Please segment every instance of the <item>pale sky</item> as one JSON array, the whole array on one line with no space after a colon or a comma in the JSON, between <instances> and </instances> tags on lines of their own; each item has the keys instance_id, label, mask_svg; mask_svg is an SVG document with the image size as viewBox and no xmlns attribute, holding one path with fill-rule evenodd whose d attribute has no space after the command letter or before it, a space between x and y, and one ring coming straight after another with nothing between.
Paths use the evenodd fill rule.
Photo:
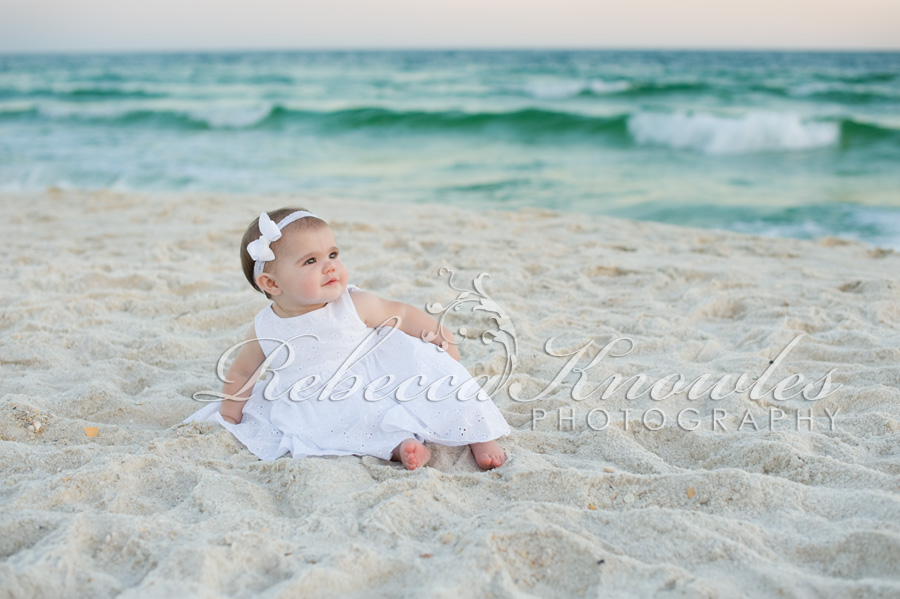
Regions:
<instances>
[{"instance_id":1,"label":"pale sky","mask_svg":"<svg viewBox=\"0 0 900 599\"><path fill-rule=\"evenodd\" d=\"M387 48L674 48L785 49L900 49L900 0L142 0L0 0L0 53L58 51Z\"/></svg>"}]
</instances>

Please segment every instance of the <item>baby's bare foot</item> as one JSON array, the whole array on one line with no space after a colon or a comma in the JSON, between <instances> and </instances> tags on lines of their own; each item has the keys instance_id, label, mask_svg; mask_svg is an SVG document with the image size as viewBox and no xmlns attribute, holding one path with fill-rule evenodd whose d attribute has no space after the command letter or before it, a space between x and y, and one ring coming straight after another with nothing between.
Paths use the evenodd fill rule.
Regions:
<instances>
[{"instance_id":1,"label":"baby's bare foot","mask_svg":"<svg viewBox=\"0 0 900 599\"><path fill-rule=\"evenodd\" d=\"M481 468L486 470L498 467L506 461L506 455L504 451L494 440L485 442L470 444L470 448L476 461Z\"/></svg>"},{"instance_id":2,"label":"baby's bare foot","mask_svg":"<svg viewBox=\"0 0 900 599\"><path fill-rule=\"evenodd\" d=\"M413 470L426 464L430 458L430 450L423 444L415 439L410 438L400 443L393 451L393 456L395 460L400 460L406 469Z\"/></svg>"}]
</instances>

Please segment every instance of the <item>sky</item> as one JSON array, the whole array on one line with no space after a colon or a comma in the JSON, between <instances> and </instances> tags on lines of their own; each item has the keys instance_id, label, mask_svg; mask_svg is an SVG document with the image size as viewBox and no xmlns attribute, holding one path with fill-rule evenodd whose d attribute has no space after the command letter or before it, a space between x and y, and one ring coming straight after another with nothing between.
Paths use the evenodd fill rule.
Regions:
<instances>
[{"instance_id":1,"label":"sky","mask_svg":"<svg viewBox=\"0 0 900 599\"><path fill-rule=\"evenodd\" d=\"M761 49L849 49L900 50L900 0L152 0L0 0L0 53L74 51L232 50L273 49L549 48Z\"/></svg>"}]
</instances>

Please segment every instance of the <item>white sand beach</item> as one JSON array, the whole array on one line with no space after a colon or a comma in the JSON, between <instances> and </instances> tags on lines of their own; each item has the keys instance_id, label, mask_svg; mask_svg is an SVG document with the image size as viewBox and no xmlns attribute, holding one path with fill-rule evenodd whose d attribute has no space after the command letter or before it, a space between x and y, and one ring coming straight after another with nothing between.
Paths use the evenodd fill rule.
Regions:
<instances>
[{"instance_id":1,"label":"white sand beach","mask_svg":"<svg viewBox=\"0 0 900 599\"><path fill-rule=\"evenodd\" d=\"M776 239L535 209L481 212L430 205L388 205L319 197L131 194L50 190L41 194L1 194L0 388L0 597L428 597L900 597L900 254L852 241ZM449 306L460 296L439 269L453 269L453 285L467 290L481 272L484 291L506 317L498 320L515 335L515 368L507 385L493 396L514 432L501 440L509 461L496 471L481 472L467 448L434 447L432 462L416 471L372 457L290 458L261 462L224 429L212 422L181 424L201 406L191 394L221 387L214 370L220 354L240 339L266 299L250 289L239 269L240 235L259 211L300 204L331 222L354 285L420 307L436 302ZM498 375L508 363L502 344L480 342L497 324L468 301L446 319L461 341L462 362L476 375ZM708 374L700 397L626 397L627 385L605 397L589 392L614 373L655 381L678 372L687 382ZM712 400L709 389L718 379L746 374L762 397L743 392ZM785 395L797 394L808 383L807 398L775 399L772 388L786 378ZM633 349L625 341L588 366L605 343L630 338Z\"/></svg>"}]
</instances>

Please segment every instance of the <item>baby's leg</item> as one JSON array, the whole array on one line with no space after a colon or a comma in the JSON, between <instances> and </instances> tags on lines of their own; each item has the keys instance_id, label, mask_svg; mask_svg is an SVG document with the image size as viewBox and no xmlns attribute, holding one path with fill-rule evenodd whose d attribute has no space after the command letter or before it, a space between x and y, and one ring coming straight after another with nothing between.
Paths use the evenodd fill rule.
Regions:
<instances>
[{"instance_id":1,"label":"baby's leg","mask_svg":"<svg viewBox=\"0 0 900 599\"><path fill-rule=\"evenodd\" d=\"M498 467L506 461L506 455L502 448L493 440L488 442L474 443L470 444L470 448L476 461L481 468L486 470Z\"/></svg>"},{"instance_id":2,"label":"baby's leg","mask_svg":"<svg viewBox=\"0 0 900 599\"><path fill-rule=\"evenodd\" d=\"M430 458L430 451L424 444L413 438L403 440L393 451L392 461L400 460L406 469L413 470L426 464Z\"/></svg>"}]
</instances>

